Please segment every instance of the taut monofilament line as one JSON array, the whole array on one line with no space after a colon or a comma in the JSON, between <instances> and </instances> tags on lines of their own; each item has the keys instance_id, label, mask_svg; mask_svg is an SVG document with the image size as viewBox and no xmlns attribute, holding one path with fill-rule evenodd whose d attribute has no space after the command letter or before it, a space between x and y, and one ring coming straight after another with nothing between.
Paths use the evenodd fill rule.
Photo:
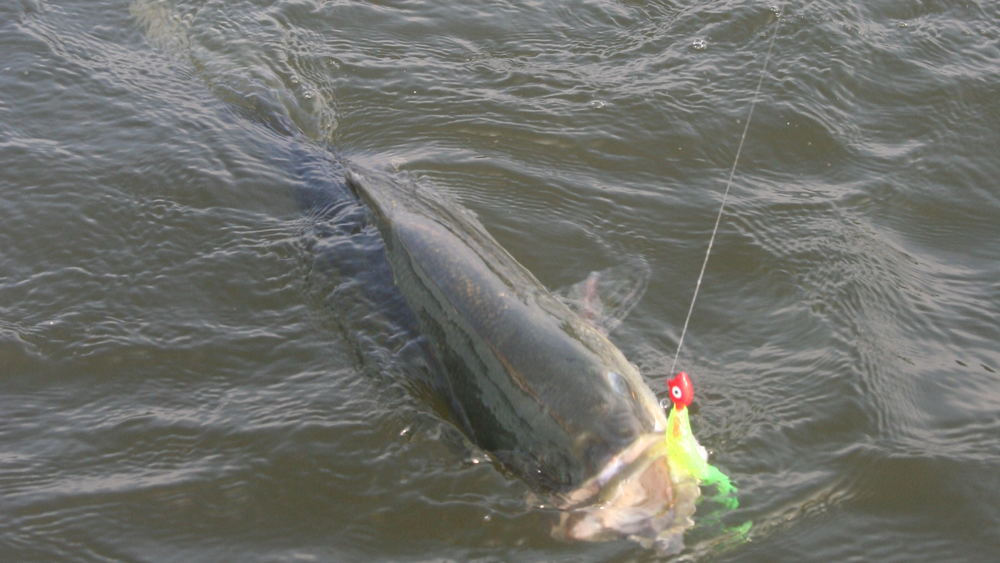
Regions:
<instances>
[{"instance_id":1,"label":"taut monofilament line","mask_svg":"<svg viewBox=\"0 0 1000 563\"><path fill-rule=\"evenodd\" d=\"M736 153L723 196L722 201L699 275L697 279L696 285L671 367L668 373L673 374L698 294L721 220L747 133L749 128L755 106L757 102L768 64L780 24L783 9L779 9L776 13L776 26L770 41L754 95Z\"/></svg>"}]
</instances>

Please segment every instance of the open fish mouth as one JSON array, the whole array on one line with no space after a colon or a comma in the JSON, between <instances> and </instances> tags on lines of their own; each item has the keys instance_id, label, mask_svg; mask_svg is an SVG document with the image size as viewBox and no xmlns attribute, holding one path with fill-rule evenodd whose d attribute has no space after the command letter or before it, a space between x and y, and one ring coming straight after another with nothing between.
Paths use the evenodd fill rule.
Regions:
<instances>
[{"instance_id":1,"label":"open fish mouth","mask_svg":"<svg viewBox=\"0 0 1000 563\"><path fill-rule=\"evenodd\" d=\"M552 535L560 539L590 541L603 541L625 538L635 541L664 555L679 553L683 548L683 533L694 524L692 517L700 491L697 481L687 476L671 475L664 434L647 434L639 438L630 446L611 459L601 471L577 489L557 496L555 504L561 510L559 523L552 529Z\"/></svg>"}]
</instances>

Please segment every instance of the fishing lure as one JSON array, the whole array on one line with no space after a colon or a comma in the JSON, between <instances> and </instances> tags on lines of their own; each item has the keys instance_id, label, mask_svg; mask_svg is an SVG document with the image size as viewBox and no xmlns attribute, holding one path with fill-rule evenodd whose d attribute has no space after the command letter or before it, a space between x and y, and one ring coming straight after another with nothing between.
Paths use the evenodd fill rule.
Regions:
<instances>
[{"instance_id":1,"label":"fishing lure","mask_svg":"<svg viewBox=\"0 0 1000 563\"><path fill-rule=\"evenodd\" d=\"M737 507L736 489L727 476L718 469L707 462L707 451L698 443L691 430L687 407L693 401L693 386L689 376L684 372L680 372L674 378L667 380L670 398L675 407L669 412L666 439L671 474L687 474L703 484L716 486L718 494L714 499L732 509Z\"/></svg>"}]
</instances>

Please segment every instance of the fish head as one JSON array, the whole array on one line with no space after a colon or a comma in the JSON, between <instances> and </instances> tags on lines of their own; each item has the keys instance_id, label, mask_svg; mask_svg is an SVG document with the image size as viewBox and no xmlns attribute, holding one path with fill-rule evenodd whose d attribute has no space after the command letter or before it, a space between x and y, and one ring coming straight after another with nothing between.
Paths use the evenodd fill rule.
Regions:
<instances>
[{"instance_id":1,"label":"fish head","mask_svg":"<svg viewBox=\"0 0 1000 563\"><path fill-rule=\"evenodd\" d=\"M588 430L610 445L613 449L609 456L629 445L641 434L666 432L666 416L657 398L641 375L637 366L629 362L622 352L608 340L606 336L589 324L573 319L566 324L566 330L586 351L575 355L565 354L573 360L567 363L573 367L563 370L571 372L570 379L587 388L585 392L574 392L572 409L587 412L587 418L581 422L580 428ZM600 460L599 465L592 467L595 471L604 465L606 460Z\"/></svg>"},{"instance_id":2,"label":"fish head","mask_svg":"<svg viewBox=\"0 0 1000 563\"><path fill-rule=\"evenodd\" d=\"M559 520L552 530L552 535L558 539L584 541L604 541L626 538L634 541L663 555L678 553L683 547L683 532L694 525L692 518L700 491L697 481L687 476L672 478L663 434L646 434L611 459L601 471L577 489L557 496L556 505L559 509Z\"/></svg>"},{"instance_id":3,"label":"fish head","mask_svg":"<svg viewBox=\"0 0 1000 563\"><path fill-rule=\"evenodd\" d=\"M579 455L590 468L589 478L571 490L557 494L556 506L560 509L560 518L552 532L556 538L584 541L602 541L619 538L629 538L663 554L676 553L683 547L683 532L694 524L691 518L700 490L696 481L686 475L672 475L666 439L667 420L663 408L635 366L627 361L622 353L602 336L596 336L585 329L578 329L576 335L599 360L587 369L595 371L588 379L600 382L590 386L601 391L595 395L603 404L604 411L579 425L587 430L578 434L578 442L584 450Z\"/></svg>"}]
</instances>

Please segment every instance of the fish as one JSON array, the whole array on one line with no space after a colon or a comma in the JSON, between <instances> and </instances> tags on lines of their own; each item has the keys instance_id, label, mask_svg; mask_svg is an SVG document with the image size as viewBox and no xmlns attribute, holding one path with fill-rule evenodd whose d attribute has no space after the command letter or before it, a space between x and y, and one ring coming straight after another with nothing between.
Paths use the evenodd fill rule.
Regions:
<instances>
[{"instance_id":1,"label":"fish","mask_svg":"<svg viewBox=\"0 0 1000 563\"><path fill-rule=\"evenodd\" d=\"M550 292L488 233L471 213L410 182L382 173L347 165L346 183L364 204L383 241L395 284L415 316L420 330L440 362L455 415L470 439L529 485L546 494L560 516L551 531L554 537L567 540L600 541L626 537L668 555L683 547L683 530L693 525L690 517L699 493L697 483L680 475L672 475L665 445L666 417L658 400L637 369L598 327Z\"/></svg>"}]
</instances>

